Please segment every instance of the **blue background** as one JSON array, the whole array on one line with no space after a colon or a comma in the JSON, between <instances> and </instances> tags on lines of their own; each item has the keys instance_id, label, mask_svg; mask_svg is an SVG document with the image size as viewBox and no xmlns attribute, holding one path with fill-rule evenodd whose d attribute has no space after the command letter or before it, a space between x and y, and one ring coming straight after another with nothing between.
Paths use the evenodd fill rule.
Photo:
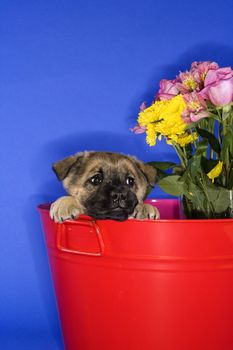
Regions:
<instances>
[{"instance_id":1,"label":"blue background","mask_svg":"<svg viewBox=\"0 0 233 350\"><path fill-rule=\"evenodd\" d=\"M135 155L144 160L174 160L175 156L171 148L161 142L154 149L146 145L144 135L134 135L128 129L135 125L139 106L144 101L151 102L158 88L160 79L164 78L173 79L179 71L188 69L193 60L216 60L221 66L233 65L233 51L232 42L233 26L232 15L233 5L232 0L198 0L194 2L175 0L160 1L154 0L56 0L0 0L0 91L1 193L0 209L1 217L0 276L0 350L48 350L63 349L46 253L38 214L36 208L37 204L54 200L64 192L51 170L51 163L80 150L110 150ZM157 189L152 195L159 197L166 195Z\"/></svg>"}]
</instances>

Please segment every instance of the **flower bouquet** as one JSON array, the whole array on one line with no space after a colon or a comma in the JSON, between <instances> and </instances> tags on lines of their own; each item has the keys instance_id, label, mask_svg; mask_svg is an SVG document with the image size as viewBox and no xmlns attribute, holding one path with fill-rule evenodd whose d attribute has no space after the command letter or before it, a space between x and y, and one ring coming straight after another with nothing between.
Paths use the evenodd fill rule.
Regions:
<instances>
[{"instance_id":1,"label":"flower bouquet","mask_svg":"<svg viewBox=\"0 0 233 350\"><path fill-rule=\"evenodd\" d=\"M182 72L173 80L160 80L160 88L153 103L147 108L144 102L140 108L138 123L132 130L136 133L146 133L146 141L151 146L155 146L157 141L165 138L167 144L173 146L180 160L180 165L172 162L150 162L157 170L159 188L172 195L181 196L186 217L191 218L224 218L233 217L233 131L233 70L229 67L220 68L216 62L193 62L189 71Z\"/></svg>"}]
</instances>

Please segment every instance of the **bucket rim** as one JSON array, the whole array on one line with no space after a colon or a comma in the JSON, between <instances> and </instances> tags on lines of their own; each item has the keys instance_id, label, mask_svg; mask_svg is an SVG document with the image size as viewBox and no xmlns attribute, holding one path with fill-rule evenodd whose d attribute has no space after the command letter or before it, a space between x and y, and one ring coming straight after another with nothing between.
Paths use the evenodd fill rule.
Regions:
<instances>
[{"instance_id":1,"label":"bucket rim","mask_svg":"<svg viewBox=\"0 0 233 350\"><path fill-rule=\"evenodd\" d=\"M97 220L87 215L81 214L77 220L67 220L62 223L63 224L69 223L75 224L78 220L79 219L87 220L96 222L103 221L108 221L115 222L118 224L124 224L130 222L134 224L139 223L153 224L153 225L157 223L164 224L170 223L177 224L190 224L188 223L196 224L200 224L213 223L217 224L228 223L233 223L233 218L217 219L187 219L183 218L171 219L144 219L140 220L132 218L125 221L121 222L116 221L107 219L108 220L101 220L97 219ZM37 210L40 212L48 212L52 203L53 202L49 202L45 203L42 203L37 206ZM152 199L148 199L144 202L149 203L154 203L162 201L170 201L179 202L179 200L173 199L156 199L150 198Z\"/></svg>"}]
</instances>

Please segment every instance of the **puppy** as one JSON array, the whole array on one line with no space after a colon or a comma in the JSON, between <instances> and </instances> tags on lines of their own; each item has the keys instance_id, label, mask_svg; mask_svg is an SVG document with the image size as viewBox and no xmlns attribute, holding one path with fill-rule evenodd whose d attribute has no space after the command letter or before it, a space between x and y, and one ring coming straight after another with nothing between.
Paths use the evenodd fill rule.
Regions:
<instances>
[{"instance_id":1,"label":"puppy","mask_svg":"<svg viewBox=\"0 0 233 350\"><path fill-rule=\"evenodd\" d=\"M77 218L81 214L85 214L97 219L111 219L121 221L131 218L144 219L159 219L159 210L153 206L144 203L148 189L154 186L156 178L156 171L152 166L145 164L133 157L117 153L105 152L92 152L82 152L66 158L53 164L53 169L59 180L63 182L63 185L69 195L60 198L51 205L50 212L50 217L56 222L63 222L64 220Z\"/></svg>"}]
</instances>

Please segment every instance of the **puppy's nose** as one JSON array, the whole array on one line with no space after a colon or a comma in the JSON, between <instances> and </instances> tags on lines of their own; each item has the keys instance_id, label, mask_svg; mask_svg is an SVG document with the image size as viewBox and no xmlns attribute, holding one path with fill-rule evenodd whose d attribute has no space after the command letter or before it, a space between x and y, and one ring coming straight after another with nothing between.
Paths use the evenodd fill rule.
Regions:
<instances>
[{"instance_id":1,"label":"puppy's nose","mask_svg":"<svg viewBox=\"0 0 233 350\"><path fill-rule=\"evenodd\" d=\"M126 195L123 193L115 190L110 193L112 194L110 194L113 201L114 202L121 201L119 200L124 200L126 199Z\"/></svg>"}]
</instances>

